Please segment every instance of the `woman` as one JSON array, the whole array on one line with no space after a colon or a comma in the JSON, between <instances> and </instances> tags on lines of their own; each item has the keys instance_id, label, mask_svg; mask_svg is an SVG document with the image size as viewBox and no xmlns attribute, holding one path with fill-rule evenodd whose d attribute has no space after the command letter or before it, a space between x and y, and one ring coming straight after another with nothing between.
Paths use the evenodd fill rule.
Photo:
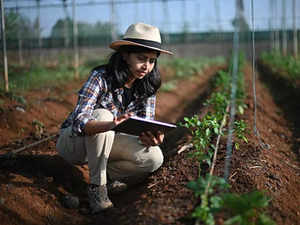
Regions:
<instances>
[{"instance_id":1,"label":"woman","mask_svg":"<svg viewBox=\"0 0 300 225\"><path fill-rule=\"evenodd\" d=\"M154 119L155 111L155 95L161 84L161 80L157 65L157 59L161 53L173 54L161 48L161 39L159 29L153 26L141 23L130 25L122 40L115 41L109 47L115 50L108 63L93 69L88 79L79 92L77 105L62 125L57 145L58 152L63 158L72 163L77 164L88 162L90 181L88 188L89 205L93 214L114 206L107 195L107 180L112 184L119 184L119 187L123 187L127 184L134 183L144 178L152 172L158 169L163 164L163 155L159 146L163 142L164 136L163 132L154 134L147 132L142 133L139 137L116 133L112 129L133 115L149 119Z\"/></svg>"}]
</instances>

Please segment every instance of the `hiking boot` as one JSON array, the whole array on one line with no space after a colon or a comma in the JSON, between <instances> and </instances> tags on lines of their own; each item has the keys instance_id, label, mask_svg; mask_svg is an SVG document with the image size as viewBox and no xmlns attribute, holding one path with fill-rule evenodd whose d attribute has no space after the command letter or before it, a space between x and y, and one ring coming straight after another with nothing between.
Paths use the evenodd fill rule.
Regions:
<instances>
[{"instance_id":1,"label":"hiking boot","mask_svg":"<svg viewBox=\"0 0 300 225\"><path fill-rule=\"evenodd\" d=\"M88 187L88 192L89 204L91 211L92 214L99 213L99 212L113 207L113 205L109 198L108 199L107 189L106 185L99 185L101 186L90 184Z\"/></svg>"},{"instance_id":2,"label":"hiking boot","mask_svg":"<svg viewBox=\"0 0 300 225\"><path fill-rule=\"evenodd\" d=\"M115 180L116 181L112 181L108 183L107 188L109 193L112 194L118 194L122 192L127 190L128 189L128 185L125 183Z\"/></svg>"}]
</instances>

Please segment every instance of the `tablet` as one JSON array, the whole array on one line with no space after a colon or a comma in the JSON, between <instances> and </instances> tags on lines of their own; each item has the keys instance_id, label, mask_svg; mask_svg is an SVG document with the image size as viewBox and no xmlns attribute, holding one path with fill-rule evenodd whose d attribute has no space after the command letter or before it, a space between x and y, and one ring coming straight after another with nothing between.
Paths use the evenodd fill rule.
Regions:
<instances>
[{"instance_id":1,"label":"tablet","mask_svg":"<svg viewBox=\"0 0 300 225\"><path fill-rule=\"evenodd\" d=\"M154 120L151 120L139 117L133 116L135 117L131 117L125 121L116 126L113 130L117 132L138 136L143 132L149 131L153 133L154 134L160 131L164 133L166 133L176 128L177 126L173 124L166 123Z\"/></svg>"}]
</instances>

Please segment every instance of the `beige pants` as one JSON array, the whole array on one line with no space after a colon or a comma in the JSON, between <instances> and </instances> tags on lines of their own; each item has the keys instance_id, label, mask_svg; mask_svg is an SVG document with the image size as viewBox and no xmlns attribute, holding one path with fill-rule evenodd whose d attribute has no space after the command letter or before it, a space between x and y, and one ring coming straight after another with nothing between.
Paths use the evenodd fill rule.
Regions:
<instances>
[{"instance_id":1,"label":"beige pants","mask_svg":"<svg viewBox=\"0 0 300 225\"><path fill-rule=\"evenodd\" d=\"M80 137L71 135L71 127L61 130L59 138L56 147L59 154L67 161L73 164L77 164L88 163L90 179L90 183L99 185L103 185L107 183L107 173L112 180L123 180L132 181L146 177L150 173L158 169L163 164L163 155L160 148L157 146L153 146L148 148L144 146L139 142L138 137L124 134L115 133L114 131L103 132L92 136L84 136ZM93 114L97 120L104 121L113 121L113 116L108 110L102 109L96 109Z\"/></svg>"}]
</instances>

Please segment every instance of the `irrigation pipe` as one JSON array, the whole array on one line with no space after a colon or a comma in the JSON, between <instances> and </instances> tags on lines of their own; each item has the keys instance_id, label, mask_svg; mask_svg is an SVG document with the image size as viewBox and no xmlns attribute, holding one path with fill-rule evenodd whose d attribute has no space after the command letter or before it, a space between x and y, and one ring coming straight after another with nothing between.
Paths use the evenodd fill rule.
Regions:
<instances>
[{"instance_id":1,"label":"irrigation pipe","mask_svg":"<svg viewBox=\"0 0 300 225\"><path fill-rule=\"evenodd\" d=\"M0 156L0 160L2 158L6 159L10 159L14 157L17 154L26 150L27 149L31 148L45 142L50 140L53 139L59 135L57 134L53 135L52 135L40 140L30 144L22 147L18 149L13 150L5 154Z\"/></svg>"}]
</instances>

